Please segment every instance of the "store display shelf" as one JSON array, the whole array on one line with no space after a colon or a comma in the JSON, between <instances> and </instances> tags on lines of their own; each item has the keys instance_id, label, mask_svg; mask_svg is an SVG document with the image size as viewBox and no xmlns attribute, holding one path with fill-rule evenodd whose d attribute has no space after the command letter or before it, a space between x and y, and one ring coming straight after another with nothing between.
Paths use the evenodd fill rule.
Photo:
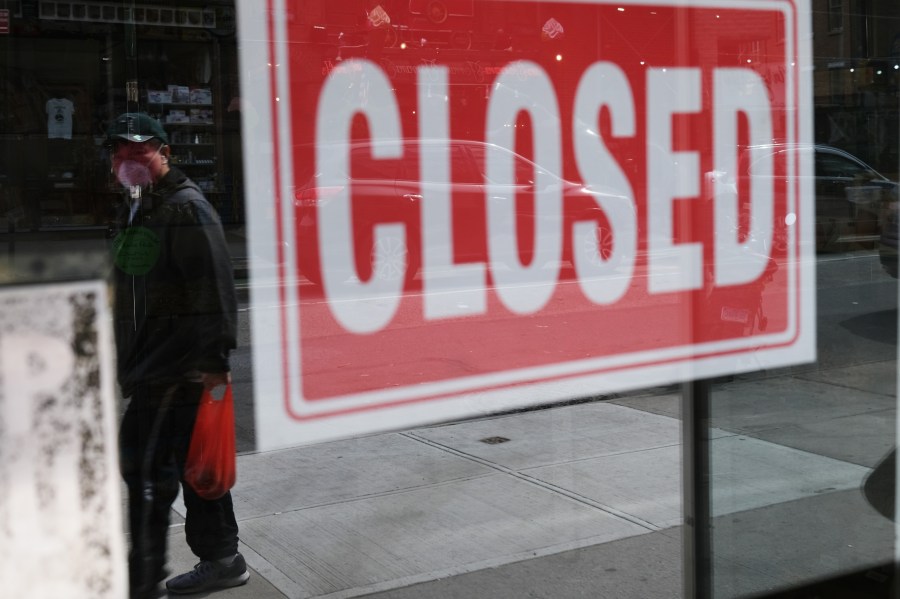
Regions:
<instances>
[{"instance_id":1,"label":"store display shelf","mask_svg":"<svg viewBox=\"0 0 900 599\"><path fill-rule=\"evenodd\" d=\"M211 103L201 104L196 103L172 102L147 102L147 106L157 106L180 107L202 107L209 108L213 106Z\"/></svg>"}]
</instances>

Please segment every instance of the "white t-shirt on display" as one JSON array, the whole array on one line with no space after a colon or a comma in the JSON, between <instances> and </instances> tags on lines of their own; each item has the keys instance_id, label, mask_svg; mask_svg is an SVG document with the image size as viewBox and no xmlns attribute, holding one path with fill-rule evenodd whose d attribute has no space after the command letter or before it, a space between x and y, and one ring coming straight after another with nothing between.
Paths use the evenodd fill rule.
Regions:
<instances>
[{"instance_id":1,"label":"white t-shirt on display","mask_svg":"<svg viewBox=\"0 0 900 599\"><path fill-rule=\"evenodd\" d=\"M46 111L48 115L48 139L72 139L73 115L75 111L73 102L66 98L54 98L47 101L46 106Z\"/></svg>"}]
</instances>

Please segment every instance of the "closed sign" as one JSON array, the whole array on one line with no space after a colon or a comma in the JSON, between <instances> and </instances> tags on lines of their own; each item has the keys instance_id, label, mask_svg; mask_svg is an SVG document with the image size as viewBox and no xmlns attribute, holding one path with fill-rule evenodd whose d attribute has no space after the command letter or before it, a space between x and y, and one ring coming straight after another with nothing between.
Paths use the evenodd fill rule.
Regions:
<instances>
[{"instance_id":1,"label":"closed sign","mask_svg":"<svg viewBox=\"0 0 900 599\"><path fill-rule=\"evenodd\" d=\"M814 304L813 205L803 175L811 173L811 105L808 6L793 2L640 3L484 2L424 10L387 2L353 16L323 3L314 11L271 0L268 13L243 6L242 85L259 124L244 131L248 184L258 439L262 447L277 447L684 380L793 364L814 360Z\"/></svg>"}]
</instances>

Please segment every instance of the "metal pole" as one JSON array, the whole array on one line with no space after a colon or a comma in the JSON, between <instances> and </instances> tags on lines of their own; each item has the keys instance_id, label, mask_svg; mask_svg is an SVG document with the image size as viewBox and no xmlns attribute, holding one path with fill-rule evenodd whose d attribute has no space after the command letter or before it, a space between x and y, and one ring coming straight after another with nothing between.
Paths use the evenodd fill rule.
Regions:
<instances>
[{"instance_id":1,"label":"metal pole","mask_svg":"<svg viewBox=\"0 0 900 599\"><path fill-rule=\"evenodd\" d=\"M685 383L682 390L682 465L684 527L683 540L683 586L685 599L711 599L713 595L712 583L711 494L710 433L710 380L696 380Z\"/></svg>"},{"instance_id":2,"label":"metal pole","mask_svg":"<svg viewBox=\"0 0 900 599\"><path fill-rule=\"evenodd\" d=\"M15 239L16 229L15 222L12 217L13 216L8 216L8 233L9 237L8 244L8 260L11 266L14 261L16 248Z\"/></svg>"}]
</instances>

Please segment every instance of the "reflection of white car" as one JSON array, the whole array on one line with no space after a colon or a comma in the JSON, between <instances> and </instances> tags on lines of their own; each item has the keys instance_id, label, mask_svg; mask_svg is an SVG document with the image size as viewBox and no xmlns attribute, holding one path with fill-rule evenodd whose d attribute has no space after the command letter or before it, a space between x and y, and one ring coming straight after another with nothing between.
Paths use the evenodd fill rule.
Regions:
<instances>
[{"instance_id":1,"label":"reflection of white car","mask_svg":"<svg viewBox=\"0 0 900 599\"><path fill-rule=\"evenodd\" d=\"M897 185L854 156L837 148L821 145L815 145L815 182L817 247L824 250L856 243L864 243L870 247L881 236L879 219L884 202L897 197Z\"/></svg>"},{"instance_id":2,"label":"reflection of white car","mask_svg":"<svg viewBox=\"0 0 900 599\"><path fill-rule=\"evenodd\" d=\"M880 217L884 202L897 195L897 184L881 175L861 160L843 150L822 144L802 147L802 150L813 149L815 169L813 185L815 195L816 249L822 251L853 249L861 245L871 248L880 236ZM797 151L797 145L773 144L762 148L770 149L772 154ZM746 176L750 165L742 161L739 165L739 176Z\"/></svg>"},{"instance_id":3,"label":"reflection of white car","mask_svg":"<svg viewBox=\"0 0 900 599\"><path fill-rule=\"evenodd\" d=\"M406 139L402 160L372 160L370 143L353 143L349 148L350 184L353 201L354 242L358 254L357 267L359 278L366 280L371 276L388 279L404 278L410 284L422 263L422 232L420 228L420 203L427 200L429 188L441 188L449 193L453 204L453 250L455 263L489 262L487 252L487 201L515 201L518 230L526 232L519 241L526 255L530 248L529 231L533 232L535 213L528 196L537 192L536 181L550 181L549 185L560 186L564 214L539 217L556 219L567 240L563 244L563 262L573 262L572 252L580 252L589 264L610 258L615 240L607 219L597 202L598 194L625 203L633 213L631 200L613 190L589 190L583 185L570 182L550 173L521 156L501 148L474 141L452 140L448 144L451 182L420 181L419 160L436 160L437 145ZM321 282L319 251L328 251L328 239L318 243L317 207L344 190L320 185L317 173L310 172L297 178L307 182L295 190L300 249L298 256L301 272L312 282ZM487 151L511 153L515 180L509 185L491 185L485 173L485 159ZM379 243L374 243L373 226L381 223L401 223L405 225L405 239L382 237ZM574 221L595 221L594 235L583 235L568 241ZM378 266L377 272L372 272L373 264Z\"/></svg>"}]
</instances>

